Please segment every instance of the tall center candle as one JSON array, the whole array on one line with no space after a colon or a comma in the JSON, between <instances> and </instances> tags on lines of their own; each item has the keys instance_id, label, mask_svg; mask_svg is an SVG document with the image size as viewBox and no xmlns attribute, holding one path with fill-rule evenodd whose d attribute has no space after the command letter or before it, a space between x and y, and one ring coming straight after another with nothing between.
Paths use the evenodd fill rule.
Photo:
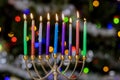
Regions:
<instances>
[{"instance_id":1,"label":"tall center candle","mask_svg":"<svg viewBox=\"0 0 120 80\"><path fill-rule=\"evenodd\" d=\"M27 39L26 41L27 35L27 26L26 15L25 14L23 15L24 19L24 30L22 31L24 31L23 35L24 33L23 37L24 35L24 41L23 39L24 47L24 55L25 57L28 53L27 52Z\"/></svg>"},{"instance_id":2,"label":"tall center candle","mask_svg":"<svg viewBox=\"0 0 120 80\"><path fill-rule=\"evenodd\" d=\"M72 18L70 18L69 21L69 56L72 56Z\"/></svg>"},{"instance_id":3,"label":"tall center candle","mask_svg":"<svg viewBox=\"0 0 120 80\"><path fill-rule=\"evenodd\" d=\"M46 37L46 55L49 55L49 47L50 35L50 14L48 12L47 16L48 22L47 20L47 24Z\"/></svg>"},{"instance_id":4,"label":"tall center candle","mask_svg":"<svg viewBox=\"0 0 120 80\"><path fill-rule=\"evenodd\" d=\"M31 12L30 16L32 20L31 28L32 34L31 32L32 37L31 42L31 56L34 56L35 54L34 50L35 52L34 48L35 38L35 31L34 30L35 22L33 18L33 14Z\"/></svg>"},{"instance_id":5,"label":"tall center candle","mask_svg":"<svg viewBox=\"0 0 120 80\"><path fill-rule=\"evenodd\" d=\"M61 54L64 55L64 51L65 47L64 45L65 39L65 25L64 18L64 14L62 14L62 21L63 19L62 26L62 44L61 48L62 50Z\"/></svg>"},{"instance_id":6,"label":"tall center candle","mask_svg":"<svg viewBox=\"0 0 120 80\"><path fill-rule=\"evenodd\" d=\"M58 40L58 15L56 13L56 21L55 25L54 38L54 54L58 53L57 52Z\"/></svg>"},{"instance_id":7,"label":"tall center candle","mask_svg":"<svg viewBox=\"0 0 120 80\"><path fill-rule=\"evenodd\" d=\"M40 16L40 20L39 27L39 55L43 54L42 53L42 16Z\"/></svg>"},{"instance_id":8,"label":"tall center candle","mask_svg":"<svg viewBox=\"0 0 120 80\"><path fill-rule=\"evenodd\" d=\"M84 23L83 36L83 56L86 56L86 52L87 44L87 35L86 22L86 18L84 18Z\"/></svg>"},{"instance_id":9,"label":"tall center candle","mask_svg":"<svg viewBox=\"0 0 120 80\"><path fill-rule=\"evenodd\" d=\"M80 24L79 17L79 12L77 10L77 14L76 27L76 55L79 55L79 41L80 43L79 38Z\"/></svg>"}]
</instances>

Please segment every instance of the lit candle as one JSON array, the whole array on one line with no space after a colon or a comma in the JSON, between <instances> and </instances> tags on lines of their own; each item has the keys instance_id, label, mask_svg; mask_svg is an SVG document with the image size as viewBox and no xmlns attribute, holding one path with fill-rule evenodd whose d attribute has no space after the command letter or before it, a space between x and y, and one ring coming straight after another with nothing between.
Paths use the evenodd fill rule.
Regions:
<instances>
[{"instance_id":1,"label":"lit candle","mask_svg":"<svg viewBox=\"0 0 120 80\"><path fill-rule=\"evenodd\" d=\"M24 34L23 32L24 36L23 34L24 38L23 42L24 44L24 55L25 57L28 53L27 52L27 39L26 41L27 35L27 23L26 18L27 18L25 14L23 15L24 19Z\"/></svg>"},{"instance_id":2,"label":"lit candle","mask_svg":"<svg viewBox=\"0 0 120 80\"><path fill-rule=\"evenodd\" d=\"M40 16L40 20L39 27L39 55L43 54L42 53L42 16Z\"/></svg>"},{"instance_id":3,"label":"lit candle","mask_svg":"<svg viewBox=\"0 0 120 80\"><path fill-rule=\"evenodd\" d=\"M72 56L72 18L70 18L69 21L69 56Z\"/></svg>"},{"instance_id":4,"label":"lit candle","mask_svg":"<svg viewBox=\"0 0 120 80\"><path fill-rule=\"evenodd\" d=\"M87 44L86 46L87 41L86 38L87 40L87 35L86 22L86 18L84 18L84 23L83 36L83 56L86 56L86 50L87 46L86 48Z\"/></svg>"},{"instance_id":5,"label":"lit candle","mask_svg":"<svg viewBox=\"0 0 120 80\"><path fill-rule=\"evenodd\" d=\"M77 10L77 14L76 27L76 55L79 55L79 41L80 43L79 38L80 24L79 17L79 12Z\"/></svg>"},{"instance_id":6,"label":"lit candle","mask_svg":"<svg viewBox=\"0 0 120 80\"><path fill-rule=\"evenodd\" d=\"M63 19L62 26L62 46L61 50L62 48L62 53L60 54L64 55L64 50L65 46L64 48L65 36L65 25L64 18L64 14L62 14L62 21Z\"/></svg>"},{"instance_id":7,"label":"lit candle","mask_svg":"<svg viewBox=\"0 0 120 80\"><path fill-rule=\"evenodd\" d=\"M34 48L35 36L34 28L35 24L35 22L33 18L33 14L31 12L30 16L32 20L31 28L32 34L31 32L32 37L31 42L31 56L34 56L35 55L34 52L35 51Z\"/></svg>"},{"instance_id":8,"label":"lit candle","mask_svg":"<svg viewBox=\"0 0 120 80\"><path fill-rule=\"evenodd\" d=\"M46 55L49 55L49 46L50 34L50 14L48 12L47 16L48 22L47 20L47 24L46 37Z\"/></svg>"},{"instance_id":9,"label":"lit candle","mask_svg":"<svg viewBox=\"0 0 120 80\"><path fill-rule=\"evenodd\" d=\"M54 38L54 54L58 53L57 52L58 40L58 15L56 13L56 21L55 25Z\"/></svg>"}]
</instances>

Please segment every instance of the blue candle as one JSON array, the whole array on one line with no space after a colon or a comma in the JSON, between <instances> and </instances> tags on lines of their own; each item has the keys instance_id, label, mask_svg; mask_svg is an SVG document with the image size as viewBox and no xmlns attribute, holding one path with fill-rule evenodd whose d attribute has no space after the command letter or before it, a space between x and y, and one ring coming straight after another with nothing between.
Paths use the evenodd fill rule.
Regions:
<instances>
[{"instance_id":1,"label":"blue candle","mask_svg":"<svg viewBox=\"0 0 120 80\"><path fill-rule=\"evenodd\" d=\"M40 16L40 20L39 29L39 55L43 54L42 53L42 16Z\"/></svg>"},{"instance_id":2,"label":"blue candle","mask_svg":"<svg viewBox=\"0 0 120 80\"><path fill-rule=\"evenodd\" d=\"M58 53L57 52L58 40L58 15L56 13L56 21L55 25L54 38L54 54Z\"/></svg>"}]
</instances>

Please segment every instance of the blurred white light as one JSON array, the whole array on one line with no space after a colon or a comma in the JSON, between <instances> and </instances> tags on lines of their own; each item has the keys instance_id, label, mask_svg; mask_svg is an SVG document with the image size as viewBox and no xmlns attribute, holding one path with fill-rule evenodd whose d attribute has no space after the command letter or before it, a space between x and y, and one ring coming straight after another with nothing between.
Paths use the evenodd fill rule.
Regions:
<instances>
[{"instance_id":1,"label":"blurred white light","mask_svg":"<svg viewBox=\"0 0 120 80\"><path fill-rule=\"evenodd\" d=\"M5 64L7 62L6 58L1 58L0 61L1 64Z\"/></svg>"},{"instance_id":2,"label":"blurred white light","mask_svg":"<svg viewBox=\"0 0 120 80\"><path fill-rule=\"evenodd\" d=\"M109 74L110 76L114 76L115 75L115 71L110 71Z\"/></svg>"},{"instance_id":3,"label":"blurred white light","mask_svg":"<svg viewBox=\"0 0 120 80\"><path fill-rule=\"evenodd\" d=\"M92 57L90 58L94 57L94 54L92 50L89 50L88 53L88 57Z\"/></svg>"},{"instance_id":4,"label":"blurred white light","mask_svg":"<svg viewBox=\"0 0 120 80\"><path fill-rule=\"evenodd\" d=\"M32 64L30 63L28 63L28 68L31 68L32 66Z\"/></svg>"}]
</instances>

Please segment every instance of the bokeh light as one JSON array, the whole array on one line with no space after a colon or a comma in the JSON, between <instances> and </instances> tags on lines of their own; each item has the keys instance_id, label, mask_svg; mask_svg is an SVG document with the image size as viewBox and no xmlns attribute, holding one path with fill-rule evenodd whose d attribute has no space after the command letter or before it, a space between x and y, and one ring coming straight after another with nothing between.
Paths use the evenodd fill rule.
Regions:
<instances>
[{"instance_id":1,"label":"bokeh light","mask_svg":"<svg viewBox=\"0 0 120 80\"><path fill-rule=\"evenodd\" d=\"M76 49L76 47L74 46L72 46L72 51L75 51Z\"/></svg>"},{"instance_id":2,"label":"bokeh light","mask_svg":"<svg viewBox=\"0 0 120 80\"><path fill-rule=\"evenodd\" d=\"M104 72L108 72L109 71L109 67L108 66L104 66L103 69Z\"/></svg>"},{"instance_id":3,"label":"bokeh light","mask_svg":"<svg viewBox=\"0 0 120 80\"><path fill-rule=\"evenodd\" d=\"M0 44L0 51L2 51L2 44Z\"/></svg>"},{"instance_id":4,"label":"bokeh light","mask_svg":"<svg viewBox=\"0 0 120 80\"><path fill-rule=\"evenodd\" d=\"M2 29L0 26L0 31L1 33Z\"/></svg>"},{"instance_id":5,"label":"bokeh light","mask_svg":"<svg viewBox=\"0 0 120 80\"><path fill-rule=\"evenodd\" d=\"M38 48L39 47L39 43L37 42L35 42L35 48Z\"/></svg>"},{"instance_id":6,"label":"bokeh light","mask_svg":"<svg viewBox=\"0 0 120 80\"><path fill-rule=\"evenodd\" d=\"M65 55L68 55L69 51L67 48L65 51Z\"/></svg>"},{"instance_id":7,"label":"bokeh light","mask_svg":"<svg viewBox=\"0 0 120 80\"><path fill-rule=\"evenodd\" d=\"M118 24L119 22L119 18L118 17L114 17L113 20L113 21L114 24Z\"/></svg>"},{"instance_id":8,"label":"bokeh light","mask_svg":"<svg viewBox=\"0 0 120 80\"><path fill-rule=\"evenodd\" d=\"M25 9L24 8L23 13L27 15L30 14L30 9Z\"/></svg>"},{"instance_id":9,"label":"bokeh light","mask_svg":"<svg viewBox=\"0 0 120 80\"><path fill-rule=\"evenodd\" d=\"M30 39L28 35L26 38L27 38L27 41L31 40Z\"/></svg>"},{"instance_id":10,"label":"bokeh light","mask_svg":"<svg viewBox=\"0 0 120 80\"><path fill-rule=\"evenodd\" d=\"M10 77L6 76L5 76L4 80L10 80Z\"/></svg>"},{"instance_id":11,"label":"bokeh light","mask_svg":"<svg viewBox=\"0 0 120 80\"><path fill-rule=\"evenodd\" d=\"M15 35L13 34L15 33L12 32L8 33L9 38L10 37L13 37Z\"/></svg>"},{"instance_id":12,"label":"bokeh light","mask_svg":"<svg viewBox=\"0 0 120 80\"><path fill-rule=\"evenodd\" d=\"M54 50L52 46L49 47L49 52L51 52L52 54L53 50Z\"/></svg>"},{"instance_id":13,"label":"bokeh light","mask_svg":"<svg viewBox=\"0 0 120 80\"><path fill-rule=\"evenodd\" d=\"M11 42L17 42L17 36L16 38L15 36L11 38Z\"/></svg>"},{"instance_id":14,"label":"bokeh light","mask_svg":"<svg viewBox=\"0 0 120 80\"><path fill-rule=\"evenodd\" d=\"M20 16L15 16L15 20L16 22L20 22L21 20Z\"/></svg>"},{"instance_id":15,"label":"bokeh light","mask_svg":"<svg viewBox=\"0 0 120 80\"><path fill-rule=\"evenodd\" d=\"M94 0L93 3L93 4L94 7L98 7L99 5L99 1L98 0Z\"/></svg>"},{"instance_id":16,"label":"bokeh light","mask_svg":"<svg viewBox=\"0 0 120 80\"><path fill-rule=\"evenodd\" d=\"M107 29L112 29L113 27L111 23L108 23L107 25Z\"/></svg>"},{"instance_id":17,"label":"bokeh light","mask_svg":"<svg viewBox=\"0 0 120 80\"><path fill-rule=\"evenodd\" d=\"M64 22L68 22L69 21L68 17L64 17Z\"/></svg>"},{"instance_id":18,"label":"bokeh light","mask_svg":"<svg viewBox=\"0 0 120 80\"><path fill-rule=\"evenodd\" d=\"M89 71L89 68L87 67L86 66L83 70L83 71L86 75Z\"/></svg>"},{"instance_id":19,"label":"bokeh light","mask_svg":"<svg viewBox=\"0 0 120 80\"><path fill-rule=\"evenodd\" d=\"M119 38L120 36L120 32L119 30L117 34L118 36Z\"/></svg>"},{"instance_id":20,"label":"bokeh light","mask_svg":"<svg viewBox=\"0 0 120 80\"><path fill-rule=\"evenodd\" d=\"M101 28L101 24L99 23L97 23L96 26L97 28Z\"/></svg>"}]
</instances>

